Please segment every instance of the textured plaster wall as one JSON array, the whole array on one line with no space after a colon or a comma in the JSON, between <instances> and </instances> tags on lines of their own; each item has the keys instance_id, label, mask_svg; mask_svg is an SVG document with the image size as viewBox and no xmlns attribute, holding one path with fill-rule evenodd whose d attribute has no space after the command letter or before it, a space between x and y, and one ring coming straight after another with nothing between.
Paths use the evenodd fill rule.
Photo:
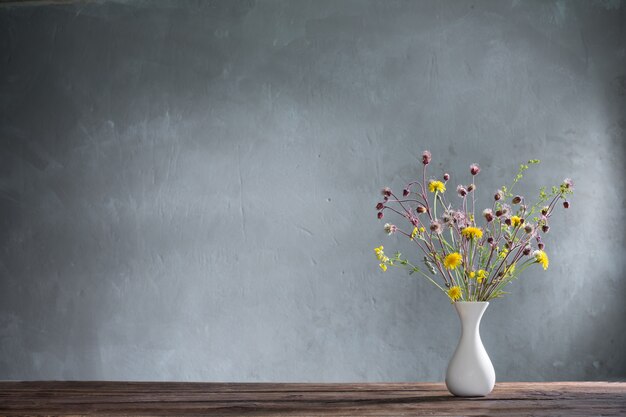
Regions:
<instances>
[{"instance_id":1,"label":"textured plaster wall","mask_svg":"<svg viewBox=\"0 0 626 417\"><path fill-rule=\"evenodd\" d=\"M625 231L626 3L618 1L225 1L105 2L0 7L0 379L92 379L246 381L440 381L460 331L450 303L425 282L398 271L378 272L372 248L382 243L388 250L409 248L384 234L373 209L382 185L399 188L418 171L418 154L427 147L434 153L433 174L452 173L452 185L465 181L469 162L480 162L479 190L487 201L497 186L512 177L518 163L537 156L544 162L527 176L525 192L572 177L578 186L569 211L558 212L546 244L552 265L546 273L535 267L511 287L512 295L492 303L482 323L483 338L500 380L622 379L626 377Z\"/></svg>"}]
</instances>

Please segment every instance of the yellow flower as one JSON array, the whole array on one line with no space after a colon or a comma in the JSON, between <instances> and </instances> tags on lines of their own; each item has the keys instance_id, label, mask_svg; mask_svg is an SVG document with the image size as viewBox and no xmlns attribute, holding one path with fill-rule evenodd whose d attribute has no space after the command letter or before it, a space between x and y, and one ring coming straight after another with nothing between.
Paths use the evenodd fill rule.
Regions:
<instances>
[{"instance_id":1,"label":"yellow flower","mask_svg":"<svg viewBox=\"0 0 626 417\"><path fill-rule=\"evenodd\" d=\"M446 188L443 182L434 180L429 181L429 191L434 193L435 191L440 192L445 192Z\"/></svg>"},{"instance_id":2,"label":"yellow flower","mask_svg":"<svg viewBox=\"0 0 626 417\"><path fill-rule=\"evenodd\" d=\"M446 292L449 297L453 302L461 298L462 294L461 288L458 286L453 286Z\"/></svg>"},{"instance_id":3,"label":"yellow flower","mask_svg":"<svg viewBox=\"0 0 626 417\"><path fill-rule=\"evenodd\" d=\"M383 272L387 271L387 265L384 263L380 263L379 266Z\"/></svg>"},{"instance_id":4,"label":"yellow flower","mask_svg":"<svg viewBox=\"0 0 626 417\"><path fill-rule=\"evenodd\" d=\"M383 260L384 256L385 257L383 249L384 249L383 246L381 246L376 248L375 247L374 251L376 255L378 260Z\"/></svg>"},{"instance_id":5,"label":"yellow flower","mask_svg":"<svg viewBox=\"0 0 626 417\"><path fill-rule=\"evenodd\" d=\"M446 256L444 260L444 266L446 269L453 270L455 269L461 264L462 258L460 254L456 252L455 252Z\"/></svg>"},{"instance_id":6,"label":"yellow flower","mask_svg":"<svg viewBox=\"0 0 626 417\"><path fill-rule=\"evenodd\" d=\"M498 257L502 259L506 257L509 251L508 250L505 246L500 252Z\"/></svg>"},{"instance_id":7,"label":"yellow flower","mask_svg":"<svg viewBox=\"0 0 626 417\"><path fill-rule=\"evenodd\" d=\"M512 216L510 220L511 220L511 225L514 227L518 227L521 223L521 218L518 216L514 216L516 215Z\"/></svg>"},{"instance_id":8,"label":"yellow flower","mask_svg":"<svg viewBox=\"0 0 626 417\"><path fill-rule=\"evenodd\" d=\"M469 278L473 279L474 277L475 279L476 274L477 273L473 271L469 273Z\"/></svg>"},{"instance_id":9,"label":"yellow flower","mask_svg":"<svg viewBox=\"0 0 626 417\"><path fill-rule=\"evenodd\" d=\"M477 276L476 279L479 284L487 277L487 273L486 271L481 269L477 272Z\"/></svg>"},{"instance_id":10,"label":"yellow flower","mask_svg":"<svg viewBox=\"0 0 626 417\"><path fill-rule=\"evenodd\" d=\"M424 233L426 229L424 227L420 227L419 230L420 233Z\"/></svg>"},{"instance_id":11,"label":"yellow flower","mask_svg":"<svg viewBox=\"0 0 626 417\"><path fill-rule=\"evenodd\" d=\"M481 229L477 227L473 227L471 226L464 228L461 232L461 233L464 237L468 239L472 239L474 238L478 239L482 238L483 233Z\"/></svg>"},{"instance_id":12,"label":"yellow flower","mask_svg":"<svg viewBox=\"0 0 626 417\"><path fill-rule=\"evenodd\" d=\"M535 258L536 262L541 264L544 270L547 270L549 265L549 259L547 254L542 250L538 250L533 253L533 254Z\"/></svg>"},{"instance_id":13,"label":"yellow flower","mask_svg":"<svg viewBox=\"0 0 626 417\"><path fill-rule=\"evenodd\" d=\"M515 271L516 267L516 264L514 263L510 265L506 269L505 275L508 276L512 276Z\"/></svg>"},{"instance_id":14,"label":"yellow flower","mask_svg":"<svg viewBox=\"0 0 626 417\"><path fill-rule=\"evenodd\" d=\"M412 241L415 237L416 237L419 231L417 227L414 227L414 228L412 232L410 237Z\"/></svg>"}]
</instances>

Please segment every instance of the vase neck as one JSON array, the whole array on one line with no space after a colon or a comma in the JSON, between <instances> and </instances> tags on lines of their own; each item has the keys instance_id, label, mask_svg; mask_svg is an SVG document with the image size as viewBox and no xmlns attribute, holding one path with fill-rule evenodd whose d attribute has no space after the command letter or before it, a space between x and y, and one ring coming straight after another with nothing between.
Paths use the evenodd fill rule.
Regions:
<instances>
[{"instance_id":1,"label":"vase neck","mask_svg":"<svg viewBox=\"0 0 626 417\"><path fill-rule=\"evenodd\" d=\"M478 334L481 319L489 303L487 302L455 302L455 307L460 319L462 327L463 335L471 335Z\"/></svg>"}]
</instances>

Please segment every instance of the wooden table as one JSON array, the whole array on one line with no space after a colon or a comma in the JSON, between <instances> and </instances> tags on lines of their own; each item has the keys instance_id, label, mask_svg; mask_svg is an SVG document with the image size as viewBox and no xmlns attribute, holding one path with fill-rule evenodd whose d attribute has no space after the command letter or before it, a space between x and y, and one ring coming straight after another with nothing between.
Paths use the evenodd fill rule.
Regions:
<instances>
[{"instance_id":1,"label":"wooden table","mask_svg":"<svg viewBox=\"0 0 626 417\"><path fill-rule=\"evenodd\" d=\"M502 416L520 415L545 416L626 416L626 383L587 382L531 383L499 383L487 398L457 398L450 395L442 384L426 383L293 384L260 383L256 384L222 383L82 382L0 382L0 415L88 415L117 416L121 415L232 416L248 415L343 416L433 415Z\"/></svg>"}]
</instances>

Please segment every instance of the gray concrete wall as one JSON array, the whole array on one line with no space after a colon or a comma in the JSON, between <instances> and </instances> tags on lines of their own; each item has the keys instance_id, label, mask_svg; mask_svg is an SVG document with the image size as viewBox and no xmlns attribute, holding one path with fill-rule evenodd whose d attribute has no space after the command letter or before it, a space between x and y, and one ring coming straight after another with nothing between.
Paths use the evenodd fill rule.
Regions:
<instances>
[{"instance_id":1,"label":"gray concrete wall","mask_svg":"<svg viewBox=\"0 0 626 417\"><path fill-rule=\"evenodd\" d=\"M379 272L372 248L380 244L403 250L407 247L384 234L373 209L381 186L399 187L419 171L418 154L427 147L434 153L433 173L451 172L454 184L465 179L469 162L482 164L478 187L485 199L526 159L538 157L544 162L527 176L525 192L572 177L578 185L570 211L557 213L547 244L552 266L546 273L535 267L511 287L511 296L491 303L482 326L483 340L493 360L499 380L539 380L617 379L626 377L625 226L624 146L626 123L626 3L618 1L225 1L109 2L0 7L0 379L84 379L250 381L440 381L460 331L450 303L425 282L397 271Z\"/></svg>"}]
</instances>

